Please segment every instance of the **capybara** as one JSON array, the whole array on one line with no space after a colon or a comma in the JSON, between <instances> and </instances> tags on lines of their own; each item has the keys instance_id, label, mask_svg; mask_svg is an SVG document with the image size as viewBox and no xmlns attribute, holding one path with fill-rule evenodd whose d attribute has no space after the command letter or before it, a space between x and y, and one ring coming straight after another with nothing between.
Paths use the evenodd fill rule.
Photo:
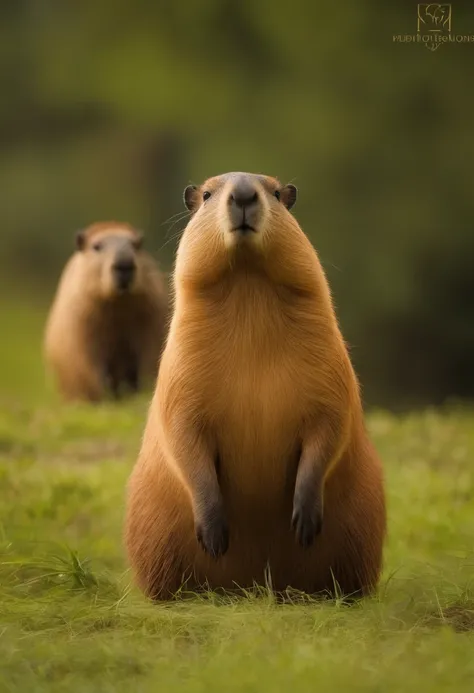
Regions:
<instances>
[{"instance_id":1,"label":"capybara","mask_svg":"<svg viewBox=\"0 0 474 693\"><path fill-rule=\"evenodd\" d=\"M125 543L136 580L146 595L158 600L171 598L186 580L187 589L236 589L271 583L276 593L291 588L308 593L366 595L376 588L381 570L386 521L383 469L366 431L358 382L338 325L327 281L315 250L289 210L296 200L296 188L267 176L244 173L231 173L211 178L200 187L188 186L183 196L192 216L180 240L174 271L175 307L138 460L128 483Z\"/></svg>"},{"instance_id":2,"label":"capybara","mask_svg":"<svg viewBox=\"0 0 474 693\"><path fill-rule=\"evenodd\" d=\"M119 398L122 394L135 392L155 380L166 333L168 316L166 283L156 261L142 249L143 235L128 224L111 221L94 224L76 234L76 250L63 270L47 322L45 336L45 359L64 398L68 400L100 401L107 397Z\"/></svg>"}]
</instances>

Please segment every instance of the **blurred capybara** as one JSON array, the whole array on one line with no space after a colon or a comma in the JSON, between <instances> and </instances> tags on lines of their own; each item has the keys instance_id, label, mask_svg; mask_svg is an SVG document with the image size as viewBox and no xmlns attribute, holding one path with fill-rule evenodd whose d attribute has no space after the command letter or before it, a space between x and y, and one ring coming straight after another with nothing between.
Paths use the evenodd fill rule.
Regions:
<instances>
[{"instance_id":1,"label":"blurred capybara","mask_svg":"<svg viewBox=\"0 0 474 693\"><path fill-rule=\"evenodd\" d=\"M45 335L45 356L48 367L55 377L59 389L65 399L98 401L110 396L117 398L126 393L134 392L151 384L157 373L166 332L168 315L166 282L155 260L142 249L143 235L128 224L111 221L96 223L76 235L76 250L64 268L48 318Z\"/></svg>"},{"instance_id":2,"label":"blurred capybara","mask_svg":"<svg viewBox=\"0 0 474 693\"><path fill-rule=\"evenodd\" d=\"M325 275L313 246L289 211L296 199L296 187L262 175L232 173L208 179L202 186L185 189L185 203L193 214L180 241L174 273L175 307L139 456L129 482L125 537L129 558L140 588L153 599L171 598L185 578L189 589L246 588L269 581L277 592L290 588L312 593L367 595L376 587L381 570L386 521L383 469L366 431L358 384L337 320Z\"/></svg>"}]
</instances>

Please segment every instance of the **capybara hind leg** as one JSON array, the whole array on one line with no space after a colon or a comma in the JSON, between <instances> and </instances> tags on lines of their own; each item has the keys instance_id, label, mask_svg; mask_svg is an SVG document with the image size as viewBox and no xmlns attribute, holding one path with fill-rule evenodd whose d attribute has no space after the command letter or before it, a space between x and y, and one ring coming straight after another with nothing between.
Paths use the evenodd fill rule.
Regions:
<instances>
[{"instance_id":1,"label":"capybara hind leg","mask_svg":"<svg viewBox=\"0 0 474 693\"><path fill-rule=\"evenodd\" d=\"M168 600L173 599L189 580L191 573L191 569L180 552L179 541L178 537L169 536L166 540L152 546L141 541L138 545L128 540L129 557L134 570L137 583L146 596L155 601Z\"/></svg>"},{"instance_id":2,"label":"capybara hind leg","mask_svg":"<svg viewBox=\"0 0 474 693\"><path fill-rule=\"evenodd\" d=\"M125 379L128 385L131 392L135 393L139 391L140 386L139 377L139 364L138 360L135 355L131 355L126 367L125 374Z\"/></svg>"},{"instance_id":3,"label":"capybara hind leg","mask_svg":"<svg viewBox=\"0 0 474 693\"><path fill-rule=\"evenodd\" d=\"M111 364L108 364L106 369L104 378L107 388L110 392L113 399L118 400L121 398L120 387L120 380L119 375L116 371Z\"/></svg>"},{"instance_id":4,"label":"capybara hind leg","mask_svg":"<svg viewBox=\"0 0 474 693\"><path fill-rule=\"evenodd\" d=\"M178 492L173 492L174 478L165 476L158 481L137 467L130 480L128 504L125 528L125 544L129 559L136 581L143 592L149 597L156 600L167 600L173 597L189 576L196 546L193 530L191 510L186 502L187 498ZM169 493L163 494L159 493L165 487Z\"/></svg>"},{"instance_id":5,"label":"capybara hind leg","mask_svg":"<svg viewBox=\"0 0 474 693\"><path fill-rule=\"evenodd\" d=\"M372 538L363 540L360 535L351 532L346 539L344 549L331 566L331 576L328 590L332 596L358 597L367 596L374 592L379 581L382 565L382 541Z\"/></svg>"}]
</instances>

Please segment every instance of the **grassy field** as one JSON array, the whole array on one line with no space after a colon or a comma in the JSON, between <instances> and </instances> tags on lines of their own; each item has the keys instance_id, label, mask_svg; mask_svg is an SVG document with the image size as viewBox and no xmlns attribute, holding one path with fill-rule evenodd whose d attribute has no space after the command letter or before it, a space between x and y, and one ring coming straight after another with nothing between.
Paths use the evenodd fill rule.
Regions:
<instances>
[{"instance_id":1,"label":"grassy field","mask_svg":"<svg viewBox=\"0 0 474 693\"><path fill-rule=\"evenodd\" d=\"M474 412L455 408L444 412L429 411L397 418L384 412L372 412L367 420L385 465L389 508L389 531L384 575L378 596L350 606L338 601L323 604L313 601L278 606L269 590L240 599L208 596L166 605L151 605L132 587L121 543L125 483L138 449L148 398L140 397L124 405L64 407L44 381L39 349L44 309L0 303L0 568L0 691L136 692L180 690L191 693L260 692L267 688L272 692L381 691L471 692L474 687Z\"/></svg>"}]
</instances>

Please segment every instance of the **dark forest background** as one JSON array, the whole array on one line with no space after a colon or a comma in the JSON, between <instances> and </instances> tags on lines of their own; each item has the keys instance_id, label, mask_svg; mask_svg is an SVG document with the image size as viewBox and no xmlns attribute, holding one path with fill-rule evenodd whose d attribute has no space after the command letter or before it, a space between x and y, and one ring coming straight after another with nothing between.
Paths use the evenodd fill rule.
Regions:
<instances>
[{"instance_id":1,"label":"dark forest background","mask_svg":"<svg viewBox=\"0 0 474 693\"><path fill-rule=\"evenodd\" d=\"M77 229L96 220L117 219L131 222L146 231L148 244L167 269L171 268L181 226L170 218L183 209L181 194L185 185L228 170L263 172L297 184L300 192L295 214L315 245L329 277L342 326L363 384L366 403L396 408L441 403L451 397L474 397L474 44L448 44L433 53L420 44L393 43L393 34L416 33L417 3L280 1L188 0L173 3L120 0L8 0L0 4L0 195L1 241L0 274L11 298L20 293L49 300ZM474 5L453 3L452 33L474 34Z\"/></svg>"}]
</instances>

